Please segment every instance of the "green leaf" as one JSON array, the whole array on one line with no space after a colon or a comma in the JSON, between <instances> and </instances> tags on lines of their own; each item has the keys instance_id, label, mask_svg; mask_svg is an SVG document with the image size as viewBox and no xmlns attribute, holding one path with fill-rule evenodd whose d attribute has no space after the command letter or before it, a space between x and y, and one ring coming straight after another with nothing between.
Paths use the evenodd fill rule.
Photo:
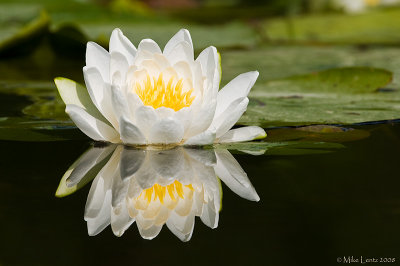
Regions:
<instances>
[{"instance_id":1,"label":"green leaf","mask_svg":"<svg viewBox=\"0 0 400 266\"><path fill-rule=\"evenodd\" d=\"M4 95L17 95L22 98L10 98L11 104L0 107L0 114L4 115L0 120L0 139L4 140L25 141L53 141L77 139L86 139L85 135L79 131L65 113L65 105L59 97L55 88L54 83L46 82L0 82L0 93ZM18 107L19 110L10 109L9 105Z\"/></svg>"},{"instance_id":2,"label":"green leaf","mask_svg":"<svg viewBox=\"0 0 400 266\"><path fill-rule=\"evenodd\" d=\"M40 9L37 5L21 4L4 4L0 4L0 56L10 56L19 53L23 53L32 50L44 34L48 32L49 18L46 12L40 10Z\"/></svg>"},{"instance_id":3,"label":"green leaf","mask_svg":"<svg viewBox=\"0 0 400 266\"><path fill-rule=\"evenodd\" d=\"M394 8L392 9L379 9L359 14L348 15L342 14L323 14L273 19L266 20L263 25L264 32L270 41L278 41L322 43L347 44L400 44L400 39L399 35L400 29L400 8Z\"/></svg>"},{"instance_id":4,"label":"green leaf","mask_svg":"<svg viewBox=\"0 0 400 266\"><path fill-rule=\"evenodd\" d=\"M249 96L250 103L246 112L238 122L247 125L260 125L264 127L292 125L329 124L349 124L370 121L387 120L399 118L400 94L398 90L379 90L390 82L392 75L389 71L378 69L358 67L360 68L347 68L333 69L315 73L267 82L253 89Z\"/></svg>"}]
</instances>

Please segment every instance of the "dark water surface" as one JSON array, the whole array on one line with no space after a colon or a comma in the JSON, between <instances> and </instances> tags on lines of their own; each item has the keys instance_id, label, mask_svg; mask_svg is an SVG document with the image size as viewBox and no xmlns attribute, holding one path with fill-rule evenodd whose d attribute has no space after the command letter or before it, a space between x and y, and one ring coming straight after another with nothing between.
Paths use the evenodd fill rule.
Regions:
<instances>
[{"instance_id":1,"label":"dark water surface","mask_svg":"<svg viewBox=\"0 0 400 266\"><path fill-rule=\"evenodd\" d=\"M54 194L61 178L68 168L91 144L87 141L66 141L42 143L0 142L0 236L0 265L232 265L337 265L337 259L349 256L369 258L395 258L396 262L387 264L394 265L400 261L400 180L399 168L400 124L385 124L360 127L371 132L370 136L362 140L344 143L345 148L325 154L284 156L272 155L255 156L240 154L233 154L247 174L261 198L259 202L248 201L238 196L223 185L223 207L220 215L219 226L215 229L207 228L197 216L192 239L186 243L182 242L164 226L160 234L152 241L142 239L134 223L121 238L115 237L109 226L97 236L89 237L83 216L85 204L90 185L65 198L56 198Z\"/></svg>"}]
</instances>

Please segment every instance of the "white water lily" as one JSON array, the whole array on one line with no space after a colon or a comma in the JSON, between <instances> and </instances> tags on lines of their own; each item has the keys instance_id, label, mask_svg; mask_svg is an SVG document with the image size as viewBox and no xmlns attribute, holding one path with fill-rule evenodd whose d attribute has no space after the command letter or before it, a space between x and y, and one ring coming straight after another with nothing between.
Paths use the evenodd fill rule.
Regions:
<instances>
[{"instance_id":1,"label":"white water lily","mask_svg":"<svg viewBox=\"0 0 400 266\"><path fill-rule=\"evenodd\" d=\"M190 32L183 29L173 36L162 51L152 39L145 39L140 42L137 48L127 39L119 29L115 29L110 37L109 52L93 42L87 43L86 58L86 65L83 70L87 91L73 81L63 78L56 78L55 82L62 98L66 105L66 111L80 130L94 140L137 145L156 144L173 144L202 145L217 142L231 142L246 141L265 137L266 133L262 128L254 126L231 129L246 110L249 100L247 96L259 74L257 70L239 75L219 91L219 85L221 77L220 58L215 47L205 48L195 60Z\"/></svg>"},{"instance_id":2,"label":"white water lily","mask_svg":"<svg viewBox=\"0 0 400 266\"><path fill-rule=\"evenodd\" d=\"M182 241L189 241L192 235L196 216L200 217L203 223L212 228L216 228L218 224L222 195L220 179L234 192L244 198L255 201L259 200L257 193L248 179L246 174L231 154L226 150L207 150L189 149L180 147L168 150L145 150L131 149L125 146L119 146L96 147L92 148L76 161L63 178L57 191L56 195L63 196L72 192L81 183L86 183L88 176L96 175L91 187L86 204L84 217L87 222L88 231L89 235L96 235L110 225L114 234L119 237L135 222L142 237L146 239L152 239L159 234L164 224Z\"/></svg>"}]
</instances>

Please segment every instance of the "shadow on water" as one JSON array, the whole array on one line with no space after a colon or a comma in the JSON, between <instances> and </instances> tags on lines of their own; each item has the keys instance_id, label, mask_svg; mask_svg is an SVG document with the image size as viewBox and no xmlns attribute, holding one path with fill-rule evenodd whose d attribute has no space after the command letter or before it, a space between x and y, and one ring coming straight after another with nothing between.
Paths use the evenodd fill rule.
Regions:
<instances>
[{"instance_id":1,"label":"shadow on water","mask_svg":"<svg viewBox=\"0 0 400 266\"><path fill-rule=\"evenodd\" d=\"M371 132L368 138L346 142L345 147L329 153L288 155L273 153L257 156L240 153L234 157L247 174L261 199L258 203L241 199L221 182L223 192L223 206L219 215L218 227L212 230L195 218L196 224L191 240L185 243L176 238L169 230L163 230L151 242L142 238L136 226L132 226L120 237L115 237L109 225L95 237L88 236L84 207L90 190L97 190L99 182L94 181L66 198L56 198L54 194L61 177L80 155L92 145L84 141L66 141L46 143L0 141L1 148L0 201L1 240L0 265L116 265L120 264L145 265L257 265L261 260L267 265L335 265L337 257L349 256L394 257L398 254L400 228L400 201L398 171L398 153L400 149L400 124L386 124L381 125L365 125L358 128ZM138 173L150 171L171 171L182 179L178 181L185 187L189 176L170 167L173 163L168 163L166 168L157 169L152 162L157 161L150 152L140 151L143 162L137 169L127 167L124 173L128 176L135 172L129 183L134 183L140 180ZM196 162L199 168L209 167L209 178L215 178L215 168L207 165L216 165L218 156L196 156L185 151L179 151L185 159L181 165ZM119 148L109 153L122 165L124 149ZM219 183L213 180L213 193L217 193ZM175 161L176 156L167 155L168 162ZM154 182L143 183L143 188L149 188ZM211 201L217 210L219 201ZM173 185L172 193L177 193L177 186ZM146 198L142 203L149 203Z\"/></svg>"}]
</instances>

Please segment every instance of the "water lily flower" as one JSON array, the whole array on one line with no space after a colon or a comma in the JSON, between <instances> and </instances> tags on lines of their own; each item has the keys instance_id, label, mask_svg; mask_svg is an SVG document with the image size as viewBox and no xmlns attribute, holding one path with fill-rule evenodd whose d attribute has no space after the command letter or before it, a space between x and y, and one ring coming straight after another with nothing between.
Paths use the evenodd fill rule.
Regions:
<instances>
[{"instance_id":1,"label":"water lily flower","mask_svg":"<svg viewBox=\"0 0 400 266\"><path fill-rule=\"evenodd\" d=\"M87 222L88 235L96 235L110 225L114 234L119 237L135 222L141 236L146 239L152 239L159 234L164 224L182 241L189 241L192 235L196 216L200 217L203 223L212 228L217 228L222 196L222 191L220 179L234 192L244 198L254 201L258 201L259 197L243 170L228 150L207 150L191 149L180 147L168 150L145 150L135 149L120 145L110 145L105 147L93 147L74 163L64 176L56 193L57 196L64 196L72 192L83 183L87 183L89 176L96 176L91 186L87 200L84 217Z\"/></svg>"},{"instance_id":2,"label":"water lily flower","mask_svg":"<svg viewBox=\"0 0 400 266\"><path fill-rule=\"evenodd\" d=\"M257 70L239 75L219 91L219 87L221 76L220 57L215 47L207 47L195 60L191 36L187 30L182 29L171 38L162 51L156 42L150 39L145 39L140 42L137 49L118 28L112 32L108 51L93 42L88 42L86 53L86 65L83 70L87 90L73 81L65 78L56 78L55 82L61 96L66 105L66 111L80 130L94 140L137 145L158 144L172 144L203 145L218 142L231 142L246 141L265 137L266 133L262 128L254 126L231 129L246 110L249 100L247 96L259 74Z\"/></svg>"}]
</instances>

